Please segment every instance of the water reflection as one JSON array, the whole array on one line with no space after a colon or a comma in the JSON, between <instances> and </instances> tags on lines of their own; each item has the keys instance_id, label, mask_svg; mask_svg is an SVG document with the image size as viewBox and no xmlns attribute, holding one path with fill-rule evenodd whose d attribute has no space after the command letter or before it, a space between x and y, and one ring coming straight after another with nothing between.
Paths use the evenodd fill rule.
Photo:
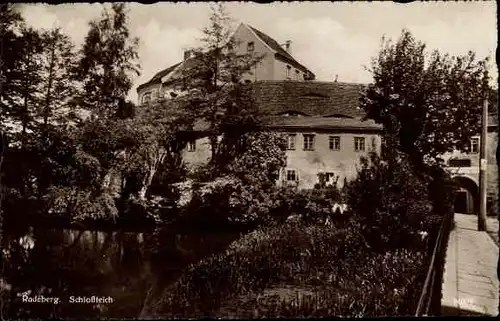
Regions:
<instances>
[{"instance_id":1,"label":"water reflection","mask_svg":"<svg viewBox=\"0 0 500 321\"><path fill-rule=\"evenodd\" d=\"M153 296L181 275L188 264L195 262L205 256L220 250L237 237L237 233L178 233L165 229L150 232L136 233L117 231L110 232L100 231L57 230L52 229L31 228L26 231L11 232L4 236L4 272L0 283L5 303L1 315L8 318L47 317L137 317L140 313L146 296ZM71 304L71 297L112 297L113 303ZM59 304L45 303L23 302L23 298L34 301L38 298L60 298Z\"/></svg>"}]
</instances>

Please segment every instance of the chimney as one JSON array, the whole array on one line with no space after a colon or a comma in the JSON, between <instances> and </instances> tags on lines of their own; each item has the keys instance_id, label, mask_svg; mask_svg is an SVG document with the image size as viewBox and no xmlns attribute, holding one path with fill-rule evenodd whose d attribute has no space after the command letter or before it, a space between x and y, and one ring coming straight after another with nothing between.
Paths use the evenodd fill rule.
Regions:
<instances>
[{"instance_id":1,"label":"chimney","mask_svg":"<svg viewBox=\"0 0 500 321\"><path fill-rule=\"evenodd\" d=\"M184 60L186 60L190 58L191 58L192 54L192 51L188 49L184 51Z\"/></svg>"},{"instance_id":2,"label":"chimney","mask_svg":"<svg viewBox=\"0 0 500 321\"><path fill-rule=\"evenodd\" d=\"M337 82L338 80L338 73L337 75L336 73L334 82Z\"/></svg>"},{"instance_id":3,"label":"chimney","mask_svg":"<svg viewBox=\"0 0 500 321\"><path fill-rule=\"evenodd\" d=\"M291 54L291 40L287 40L285 43L285 49L287 52L287 53Z\"/></svg>"}]
</instances>

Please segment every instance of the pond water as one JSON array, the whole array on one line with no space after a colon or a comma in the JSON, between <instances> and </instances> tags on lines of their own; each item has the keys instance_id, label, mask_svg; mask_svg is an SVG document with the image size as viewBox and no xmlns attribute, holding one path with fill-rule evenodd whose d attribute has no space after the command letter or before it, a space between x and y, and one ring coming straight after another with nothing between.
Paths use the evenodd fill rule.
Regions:
<instances>
[{"instance_id":1,"label":"pond water","mask_svg":"<svg viewBox=\"0 0 500 321\"><path fill-rule=\"evenodd\" d=\"M166 229L159 229L150 232L98 231L87 231L37 228L30 227L28 231L10 231L5 233L3 251L4 267L0 284L2 288L3 303L0 317L12 318L85 317L136 317L140 316L145 300L158 294L169 284L175 281L189 265L208 255L222 250L240 235L236 232L182 233ZM84 303L78 301L91 301Z\"/></svg>"}]
</instances>

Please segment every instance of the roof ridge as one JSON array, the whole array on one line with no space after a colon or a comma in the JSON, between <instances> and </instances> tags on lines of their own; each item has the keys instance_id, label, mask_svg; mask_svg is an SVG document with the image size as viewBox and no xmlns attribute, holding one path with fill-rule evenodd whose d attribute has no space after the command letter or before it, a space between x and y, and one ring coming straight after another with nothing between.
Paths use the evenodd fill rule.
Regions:
<instances>
[{"instance_id":1,"label":"roof ridge","mask_svg":"<svg viewBox=\"0 0 500 321\"><path fill-rule=\"evenodd\" d=\"M256 28L249 24L246 24L263 42L275 51L277 52L275 53L282 56L286 59L290 60L294 63L302 68L306 69L309 73L314 74L307 67L303 65L299 62L288 52L272 37Z\"/></svg>"},{"instance_id":2,"label":"roof ridge","mask_svg":"<svg viewBox=\"0 0 500 321\"><path fill-rule=\"evenodd\" d=\"M152 77L146 82L137 86L137 92L139 91L146 86L150 85L150 84L154 83L162 78L167 75L181 65L184 61L181 61L161 70L154 74L154 76Z\"/></svg>"}]
</instances>

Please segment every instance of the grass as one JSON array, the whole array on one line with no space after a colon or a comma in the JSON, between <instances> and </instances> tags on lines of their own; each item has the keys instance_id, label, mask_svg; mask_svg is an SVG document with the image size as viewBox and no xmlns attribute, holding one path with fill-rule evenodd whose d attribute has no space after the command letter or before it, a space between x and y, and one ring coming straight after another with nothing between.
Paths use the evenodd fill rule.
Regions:
<instances>
[{"instance_id":1,"label":"grass","mask_svg":"<svg viewBox=\"0 0 500 321\"><path fill-rule=\"evenodd\" d=\"M418 298L416 289L421 288L421 277L427 266L425 250L419 250L395 247L384 251L373 251L364 249L361 239L352 226L337 230L327 226L294 224L286 224L278 227L264 227L247 234L230 245L225 252L210 257L192 265L178 281L165 290L161 298L147 308L145 314L149 316L176 317L198 317L202 316L217 317L319 317L332 315L350 316L412 315Z\"/></svg>"}]
</instances>

